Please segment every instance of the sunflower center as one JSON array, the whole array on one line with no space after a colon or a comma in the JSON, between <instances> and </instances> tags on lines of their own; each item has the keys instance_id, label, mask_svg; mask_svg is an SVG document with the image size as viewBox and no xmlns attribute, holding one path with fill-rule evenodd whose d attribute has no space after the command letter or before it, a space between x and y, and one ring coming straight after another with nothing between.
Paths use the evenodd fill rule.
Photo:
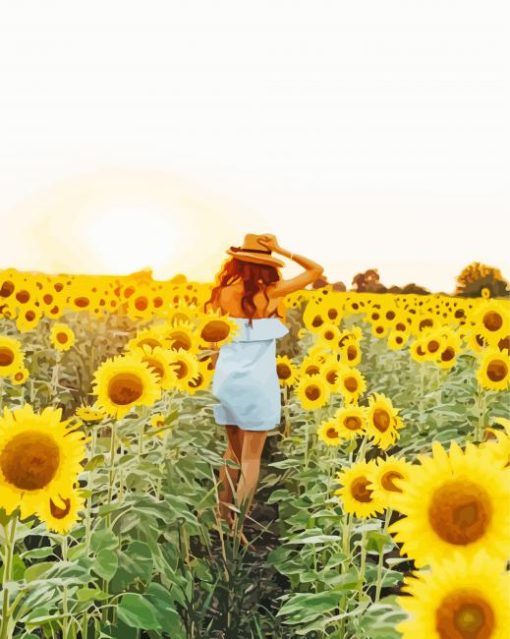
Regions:
<instances>
[{"instance_id":1,"label":"sunflower center","mask_svg":"<svg viewBox=\"0 0 510 639\"><path fill-rule=\"evenodd\" d=\"M510 335L506 337L501 339L498 343L498 347L500 351L505 350L503 349L510 350Z\"/></svg>"},{"instance_id":2,"label":"sunflower center","mask_svg":"<svg viewBox=\"0 0 510 639\"><path fill-rule=\"evenodd\" d=\"M451 361L455 356L455 352L453 348L451 347L447 347L441 354L441 360L444 361Z\"/></svg>"},{"instance_id":3,"label":"sunflower center","mask_svg":"<svg viewBox=\"0 0 510 639\"><path fill-rule=\"evenodd\" d=\"M389 413L385 409L379 408L374 411L373 420L374 426L381 432L385 432L390 426L390 422L391 422Z\"/></svg>"},{"instance_id":4,"label":"sunflower center","mask_svg":"<svg viewBox=\"0 0 510 639\"><path fill-rule=\"evenodd\" d=\"M330 308L327 313L329 319L334 320L338 317L338 312L336 309L332 308Z\"/></svg>"},{"instance_id":5,"label":"sunflower center","mask_svg":"<svg viewBox=\"0 0 510 639\"><path fill-rule=\"evenodd\" d=\"M480 485L468 480L452 480L438 487L432 497L428 513L430 524L439 537L448 543L459 545L465 545L475 542L484 536L490 524L492 513L492 509L489 495Z\"/></svg>"},{"instance_id":6,"label":"sunflower center","mask_svg":"<svg viewBox=\"0 0 510 639\"><path fill-rule=\"evenodd\" d=\"M359 417L355 416L349 416L345 419L344 424L345 426L348 430L355 431L360 429L362 425L361 419Z\"/></svg>"},{"instance_id":7,"label":"sunflower center","mask_svg":"<svg viewBox=\"0 0 510 639\"><path fill-rule=\"evenodd\" d=\"M394 482L394 479L399 478L397 479L402 479L403 475L397 471L390 471L383 474L381 481L381 483L385 490L395 492L403 492L401 488L397 487Z\"/></svg>"},{"instance_id":8,"label":"sunflower center","mask_svg":"<svg viewBox=\"0 0 510 639\"><path fill-rule=\"evenodd\" d=\"M436 340L432 340L428 342L427 347L429 351L429 352L433 353L437 351L438 350L440 345L438 341Z\"/></svg>"},{"instance_id":9,"label":"sunflower center","mask_svg":"<svg viewBox=\"0 0 510 639\"><path fill-rule=\"evenodd\" d=\"M337 380L338 376L337 372L334 370L330 371L326 374L326 380L327 380L329 384L335 384L336 380Z\"/></svg>"},{"instance_id":10,"label":"sunflower center","mask_svg":"<svg viewBox=\"0 0 510 639\"><path fill-rule=\"evenodd\" d=\"M177 350L181 349L185 350L189 350L191 346L191 342L189 337L183 333L178 334L174 334L169 338L173 341L171 346L172 350Z\"/></svg>"},{"instance_id":11,"label":"sunflower center","mask_svg":"<svg viewBox=\"0 0 510 639\"><path fill-rule=\"evenodd\" d=\"M0 455L0 467L7 482L22 490L35 490L43 488L49 484L55 475L60 464L60 452L57 444L52 437L37 430L27 430L14 436L8 441Z\"/></svg>"},{"instance_id":12,"label":"sunflower center","mask_svg":"<svg viewBox=\"0 0 510 639\"><path fill-rule=\"evenodd\" d=\"M502 360L492 360L489 364L487 368L487 375L491 381L496 382L502 381L506 377L508 373L508 369L506 363Z\"/></svg>"},{"instance_id":13,"label":"sunflower center","mask_svg":"<svg viewBox=\"0 0 510 639\"><path fill-rule=\"evenodd\" d=\"M317 400L320 396L320 390L317 386L313 385L310 385L306 387L305 392L306 397L311 401Z\"/></svg>"},{"instance_id":14,"label":"sunflower center","mask_svg":"<svg viewBox=\"0 0 510 639\"><path fill-rule=\"evenodd\" d=\"M183 379L188 373L189 369L187 365L184 361L177 361L179 362L175 362L176 375L178 379Z\"/></svg>"},{"instance_id":15,"label":"sunflower center","mask_svg":"<svg viewBox=\"0 0 510 639\"><path fill-rule=\"evenodd\" d=\"M338 431L333 427L329 427L326 432L326 436L329 438L336 438L338 435Z\"/></svg>"},{"instance_id":16,"label":"sunflower center","mask_svg":"<svg viewBox=\"0 0 510 639\"><path fill-rule=\"evenodd\" d=\"M351 345L347 347L347 359L350 361L352 361L356 359L357 353L357 349L355 346Z\"/></svg>"},{"instance_id":17,"label":"sunflower center","mask_svg":"<svg viewBox=\"0 0 510 639\"><path fill-rule=\"evenodd\" d=\"M143 393L143 383L139 377L131 373L124 372L116 375L111 379L108 388L108 394L114 404L121 405L127 405L132 403L139 399Z\"/></svg>"},{"instance_id":18,"label":"sunflower center","mask_svg":"<svg viewBox=\"0 0 510 639\"><path fill-rule=\"evenodd\" d=\"M14 360L14 354L11 349L4 347L0 349L0 366L9 366Z\"/></svg>"},{"instance_id":19,"label":"sunflower center","mask_svg":"<svg viewBox=\"0 0 510 639\"><path fill-rule=\"evenodd\" d=\"M62 344L63 344L67 343L68 339L68 335L66 333L60 332L57 335L57 341Z\"/></svg>"},{"instance_id":20,"label":"sunflower center","mask_svg":"<svg viewBox=\"0 0 510 639\"><path fill-rule=\"evenodd\" d=\"M484 315L483 319L483 323L486 329L493 332L498 331L501 327L503 323L503 320L500 314L494 311L490 311Z\"/></svg>"},{"instance_id":21,"label":"sunflower center","mask_svg":"<svg viewBox=\"0 0 510 639\"><path fill-rule=\"evenodd\" d=\"M489 603L476 592L465 589L460 589L447 595L441 602L436 611L436 629L442 639L489 639L493 634L495 623L495 615Z\"/></svg>"},{"instance_id":22,"label":"sunflower center","mask_svg":"<svg viewBox=\"0 0 510 639\"><path fill-rule=\"evenodd\" d=\"M204 341L211 342L219 342L227 338L229 334L230 330L229 326L226 322L219 320L213 320L205 324L201 332L201 337Z\"/></svg>"},{"instance_id":23,"label":"sunflower center","mask_svg":"<svg viewBox=\"0 0 510 639\"><path fill-rule=\"evenodd\" d=\"M354 499L358 500L356 501L367 503L371 501L372 497L372 491L366 487L371 483L368 479L364 477L358 477L354 479L351 485L351 493Z\"/></svg>"},{"instance_id":24,"label":"sunflower center","mask_svg":"<svg viewBox=\"0 0 510 639\"><path fill-rule=\"evenodd\" d=\"M162 364L157 360L149 358L144 358L143 361L145 361L158 377L159 378L163 378L164 374L164 368Z\"/></svg>"},{"instance_id":25,"label":"sunflower center","mask_svg":"<svg viewBox=\"0 0 510 639\"><path fill-rule=\"evenodd\" d=\"M189 381L188 383L191 388L197 388L203 383L204 379L201 373L198 373L197 377Z\"/></svg>"},{"instance_id":26,"label":"sunflower center","mask_svg":"<svg viewBox=\"0 0 510 639\"><path fill-rule=\"evenodd\" d=\"M351 376L346 378L344 384L346 389L350 392L355 392L358 388L358 383L356 379L356 378Z\"/></svg>"},{"instance_id":27,"label":"sunflower center","mask_svg":"<svg viewBox=\"0 0 510 639\"><path fill-rule=\"evenodd\" d=\"M50 497L50 510L53 517L57 519L61 519L65 517L70 511L71 503L71 499L62 498L62 500L65 504L65 508L61 508L54 504Z\"/></svg>"},{"instance_id":28,"label":"sunflower center","mask_svg":"<svg viewBox=\"0 0 510 639\"><path fill-rule=\"evenodd\" d=\"M324 332L324 338L327 340L332 340L335 336L335 335L332 331L328 330Z\"/></svg>"},{"instance_id":29,"label":"sunflower center","mask_svg":"<svg viewBox=\"0 0 510 639\"><path fill-rule=\"evenodd\" d=\"M291 375L291 371L288 365L281 363L280 362L277 366L277 374L280 379L288 379Z\"/></svg>"},{"instance_id":30,"label":"sunflower center","mask_svg":"<svg viewBox=\"0 0 510 639\"><path fill-rule=\"evenodd\" d=\"M305 371L305 374L310 375L315 375L320 373L320 369L318 366L314 365L311 365L307 367Z\"/></svg>"}]
</instances>

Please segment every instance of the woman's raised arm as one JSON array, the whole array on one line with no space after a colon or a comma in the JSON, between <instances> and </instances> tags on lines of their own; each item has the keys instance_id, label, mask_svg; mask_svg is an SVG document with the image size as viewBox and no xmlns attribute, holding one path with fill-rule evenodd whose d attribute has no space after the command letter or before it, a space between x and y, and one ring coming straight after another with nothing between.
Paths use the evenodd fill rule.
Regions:
<instances>
[{"instance_id":1,"label":"woman's raised arm","mask_svg":"<svg viewBox=\"0 0 510 639\"><path fill-rule=\"evenodd\" d=\"M319 278L324 271L323 267L317 263L303 256L294 254L287 250L279 246L275 236L266 233L259 238L260 243L276 253L291 259L304 268L304 272L294 277L287 280L281 280L269 286L267 290L269 297L281 297L298 290L302 289Z\"/></svg>"}]
</instances>

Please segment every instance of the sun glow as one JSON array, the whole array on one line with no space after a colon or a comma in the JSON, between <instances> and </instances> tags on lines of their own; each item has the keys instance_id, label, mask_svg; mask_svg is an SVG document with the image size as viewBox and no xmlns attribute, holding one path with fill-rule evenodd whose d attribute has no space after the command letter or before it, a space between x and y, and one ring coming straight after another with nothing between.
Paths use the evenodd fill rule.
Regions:
<instances>
[{"instance_id":1,"label":"sun glow","mask_svg":"<svg viewBox=\"0 0 510 639\"><path fill-rule=\"evenodd\" d=\"M92 255L96 263L101 265L105 272L123 274L146 268L160 269L165 267L179 251L183 236L183 232L178 222L177 215L172 216L159 209L117 205L86 217L87 222L81 230L84 246Z\"/></svg>"}]
</instances>

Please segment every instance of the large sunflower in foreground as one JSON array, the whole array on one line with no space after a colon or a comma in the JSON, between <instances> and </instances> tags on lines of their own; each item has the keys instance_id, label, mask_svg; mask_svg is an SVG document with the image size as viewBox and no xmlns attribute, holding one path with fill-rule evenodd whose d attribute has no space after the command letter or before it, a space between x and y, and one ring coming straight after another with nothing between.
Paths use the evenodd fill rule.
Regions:
<instances>
[{"instance_id":1,"label":"large sunflower in foreground","mask_svg":"<svg viewBox=\"0 0 510 639\"><path fill-rule=\"evenodd\" d=\"M374 468L375 462L360 462L355 464L351 467L337 473L336 475L339 483L342 484L342 488L335 490L334 494L341 498L344 512L354 514L359 517L366 518L371 517L378 512L383 512L385 508L383 504L371 488L371 478Z\"/></svg>"},{"instance_id":2,"label":"large sunflower in foreground","mask_svg":"<svg viewBox=\"0 0 510 639\"><path fill-rule=\"evenodd\" d=\"M75 487L66 494L61 494L63 505L57 505L51 498L42 500L36 514L46 525L49 530L62 534L68 533L74 525L78 522L80 518L78 514L83 508L85 500L83 495L83 491Z\"/></svg>"},{"instance_id":3,"label":"large sunflower in foreground","mask_svg":"<svg viewBox=\"0 0 510 639\"><path fill-rule=\"evenodd\" d=\"M397 597L397 603L409 615L407 619L398 623L395 629L402 634L402 639L507 639L510 626L510 608L508 597L510 590L510 574L504 570L502 562L491 557L483 549L469 562L457 551L452 557L441 562L431 571L415 572L415 576L406 576L402 590L407 596Z\"/></svg>"},{"instance_id":4,"label":"large sunflower in foreground","mask_svg":"<svg viewBox=\"0 0 510 639\"><path fill-rule=\"evenodd\" d=\"M4 407L4 414L0 418L0 503L9 515L19 505L22 519L37 511L43 501L52 499L57 506L65 507L59 495L68 495L82 468L80 463L85 456L85 444L88 440L82 431L77 431L78 423L71 424L72 420L61 421L62 408L47 407L40 414L34 413L32 405L26 404L13 412Z\"/></svg>"},{"instance_id":5,"label":"large sunflower in foreground","mask_svg":"<svg viewBox=\"0 0 510 639\"><path fill-rule=\"evenodd\" d=\"M482 355L479 367L476 374L478 382L483 388L500 391L506 389L510 383L510 357L505 353L496 348L488 348Z\"/></svg>"},{"instance_id":6,"label":"large sunflower in foreground","mask_svg":"<svg viewBox=\"0 0 510 639\"><path fill-rule=\"evenodd\" d=\"M398 439L399 435L398 430L404 427L403 421L398 415L398 409L394 408L392 404L391 399L381 394L376 393L369 398L369 405L367 411L367 434L372 437L374 443L384 450L388 448Z\"/></svg>"},{"instance_id":7,"label":"large sunflower in foreground","mask_svg":"<svg viewBox=\"0 0 510 639\"><path fill-rule=\"evenodd\" d=\"M108 359L99 366L95 373L92 394L97 396L96 405L110 416L119 419L123 417L135 406L142 405L150 406L161 397L161 388L157 375L146 362L142 362L138 355L129 353Z\"/></svg>"},{"instance_id":8,"label":"large sunflower in foreground","mask_svg":"<svg viewBox=\"0 0 510 639\"><path fill-rule=\"evenodd\" d=\"M409 478L398 482L404 493L394 495L395 508L406 516L390 526L389 531L395 534L395 540L402 543L402 553L413 558L417 567L433 564L449 556L454 550L458 550L470 560L480 548L485 548L494 556L503 561L507 559L510 542L510 485L507 471L495 463L487 452L470 444L463 451L456 442L452 442L448 454L437 441L432 446L433 456L417 455L421 464L409 466Z\"/></svg>"}]
</instances>

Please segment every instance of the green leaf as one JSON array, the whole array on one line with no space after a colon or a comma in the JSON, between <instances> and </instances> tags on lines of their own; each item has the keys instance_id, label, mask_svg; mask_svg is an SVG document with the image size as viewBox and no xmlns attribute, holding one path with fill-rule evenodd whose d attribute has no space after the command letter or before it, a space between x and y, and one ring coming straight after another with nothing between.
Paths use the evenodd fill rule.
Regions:
<instances>
[{"instance_id":1,"label":"green leaf","mask_svg":"<svg viewBox=\"0 0 510 639\"><path fill-rule=\"evenodd\" d=\"M337 609L339 605L339 601L340 597L338 592L331 592L313 593L300 593L292 595L288 601L278 611L277 616L286 616L290 617L289 623L294 623L311 621L322 615Z\"/></svg>"},{"instance_id":2,"label":"green leaf","mask_svg":"<svg viewBox=\"0 0 510 639\"><path fill-rule=\"evenodd\" d=\"M118 568L118 564L119 562L117 554L111 550L105 549L98 552L92 565L92 570L101 577L109 581L115 574Z\"/></svg>"},{"instance_id":3,"label":"green leaf","mask_svg":"<svg viewBox=\"0 0 510 639\"><path fill-rule=\"evenodd\" d=\"M103 550L110 550L118 547L119 543L119 539L110 528L103 528L101 529L97 529L93 531L90 542L91 548L96 552Z\"/></svg>"},{"instance_id":4,"label":"green leaf","mask_svg":"<svg viewBox=\"0 0 510 639\"><path fill-rule=\"evenodd\" d=\"M157 610L149 600L142 595L137 593L128 593L123 595L117 608L118 618L128 625L137 628L148 630L161 630L161 625L158 619Z\"/></svg>"}]
</instances>

